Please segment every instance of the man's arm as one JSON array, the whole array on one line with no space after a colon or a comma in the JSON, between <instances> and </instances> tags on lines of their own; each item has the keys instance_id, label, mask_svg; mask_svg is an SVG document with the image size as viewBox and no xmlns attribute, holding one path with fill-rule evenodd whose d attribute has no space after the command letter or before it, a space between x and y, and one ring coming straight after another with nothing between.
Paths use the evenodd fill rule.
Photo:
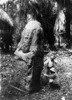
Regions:
<instances>
[{"instance_id":1,"label":"man's arm","mask_svg":"<svg viewBox=\"0 0 72 100\"><path fill-rule=\"evenodd\" d=\"M21 51L20 48L17 49L14 54L16 55L23 60L28 62L29 59L33 59L31 58L34 57L38 50L38 42L40 42L39 39L39 35L41 37L43 30L39 29L41 30L37 29L39 30L35 29L37 30L33 30L32 36L33 35L32 37L30 49L28 53L23 53L22 49ZM41 41L42 41L42 40L41 39Z\"/></svg>"},{"instance_id":2,"label":"man's arm","mask_svg":"<svg viewBox=\"0 0 72 100\"><path fill-rule=\"evenodd\" d=\"M32 42L30 48L30 52L33 52L33 56L35 56L38 52L42 51L40 50L40 46L44 45L43 44L43 37L44 39L43 34L43 30L40 26L40 28L36 30L34 30L33 35L34 33L32 40Z\"/></svg>"},{"instance_id":3,"label":"man's arm","mask_svg":"<svg viewBox=\"0 0 72 100\"><path fill-rule=\"evenodd\" d=\"M17 56L19 56L17 57L25 61L26 61L31 58L32 58L33 54L33 52L23 53L23 51L21 50L18 49L20 48L16 49L17 50L13 53Z\"/></svg>"},{"instance_id":4,"label":"man's arm","mask_svg":"<svg viewBox=\"0 0 72 100\"><path fill-rule=\"evenodd\" d=\"M31 46L30 46L30 49L28 53L25 53L21 50L21 48L20 48L22 44L21 43L23 42L21 42L23 40L21 39L20 43L18 44L18 47L14 53L17 56L23 60L26 60L27 58L32 58L34 56L34 53L37 51L37 47L38 45L37 45L37 42L38 40L37 40L37 34L39 33L35 29L32 34L33 36L32 35ZM23 38L23 37L22 37ZM21 44L21 45L20 45Z\"/></svg>"}]
</instances>

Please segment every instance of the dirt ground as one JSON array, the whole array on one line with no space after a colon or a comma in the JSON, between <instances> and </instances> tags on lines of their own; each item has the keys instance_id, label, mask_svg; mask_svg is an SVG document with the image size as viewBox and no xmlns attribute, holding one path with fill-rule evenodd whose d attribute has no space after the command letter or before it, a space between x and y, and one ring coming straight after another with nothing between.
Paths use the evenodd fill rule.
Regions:
<instances>
[{"instance_id":1,"label":"dirt ground","mask_svg":"<svg viewBox=\"0 0 72 100\"><path fill-rule=\"evenodd\" d=\"M42 88L40 92L32 94L30 94L26 91L25 90L23 87L25 83L24 84L23 79L20 87L18 83L17 85L15 82L20 80L21 78L22 80L22 76L19 76L22 71L17 75L17 73L15 76L14 72L15 74L18 69L18 72L21 66L23 67L24 63L23 61L18 61L14 59L14 54L12 53L7 54L3 53L1 53L0 60L1 61L0 64L0 80L1 78L0 85L1 89L0 90L0 100L72 100L72 51L70 50L65 49L67 50L65 50L61 49L57 51L50 51L48 54L48 56L53 55L55 56L55 61L54 59L55 63L56 61L55 66L57 77L55 80L56 85L52 86L49 85L51 84L49 84L47 79L43 79L43 74L41 80L42 84ZM25 73L26 71L28 69L25 69ZM23 77L24 79L24 76Z\"/></svg>"}]
</instances>

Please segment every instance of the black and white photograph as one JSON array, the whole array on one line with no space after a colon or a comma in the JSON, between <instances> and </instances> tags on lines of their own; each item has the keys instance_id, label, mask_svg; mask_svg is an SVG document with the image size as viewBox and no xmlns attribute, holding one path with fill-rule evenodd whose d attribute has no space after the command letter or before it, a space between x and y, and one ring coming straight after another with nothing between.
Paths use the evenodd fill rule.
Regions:
<instances>
[{"instance_id":1,"label":"black and white photograph","mask_svg":"<svg viewBox=\"0 0 72 100\"><path fill-rule=\"evenodd\" d=\"M0 100L72 100L72 0L0 0Z\"/></svg>"}]
</instances>

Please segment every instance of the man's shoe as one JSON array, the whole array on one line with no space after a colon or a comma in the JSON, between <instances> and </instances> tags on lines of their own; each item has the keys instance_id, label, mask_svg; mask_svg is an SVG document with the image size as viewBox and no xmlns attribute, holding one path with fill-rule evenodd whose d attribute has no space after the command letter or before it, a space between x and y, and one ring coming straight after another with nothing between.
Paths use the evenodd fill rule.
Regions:
<instances>
[{"instance_id":1,"label":"man's shoe","mask_svg":"<svg viewBox=\"0 0 72 100\"><path fill-rule=\"evenodd\" d=\"M40 91L41 90L41 86L36 87L38 86L34 87L31 87L29 91L29 94L35 93Z\"/></svg>"},{"instance_id":2,"label":"man's shoe","mask_svg":"<svg viewBox=\"0 0 72 100\"><path fill-rule=\"evenodd\" d=\"M25 86L26 91L30 92L28 93L30 94L35 93L40 91L41 87L39 85L38 87L36 86L31 87L28 85Z\"/></svg>"}]
</instances>

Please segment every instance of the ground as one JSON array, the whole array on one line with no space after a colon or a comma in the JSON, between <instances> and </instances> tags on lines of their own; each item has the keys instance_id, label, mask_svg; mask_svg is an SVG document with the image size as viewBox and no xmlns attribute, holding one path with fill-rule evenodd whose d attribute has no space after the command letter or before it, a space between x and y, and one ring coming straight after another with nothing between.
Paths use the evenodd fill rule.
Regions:
<instances>
[{"instance_id":1,"label":"ground","mask_svg":"<svg viewBox=\"0 0 72 100\"><path fill-rule=\"evenodd\" d=\"M50 51L48 54L48 56L53 55L55 56L55 66L57 77L55 81L56 85L52 86L50 86L50 85L47 81L47 78L46 81L43 77L43 74L41 80L42 84L42 88L40 92L36 93L30 94L23 88L24 82L22 81L21 85L23 86L21 87L17 85L19 84L14 84L15 80L14 78L16 78L17 81L17 76L14 77L14 72L15 74L16 70L18 70L21 65L22 67L24 63L22 61L18 61L14 59L14 54L12 53L7 54L3 53L1 53L1 58L0 58L1 63L0 68L0 77L1 81L0 84L1 88L0 93L1 93L0 98L0 100L72 100L72 54L71 50L67 50L67 49L65 50L61 49L57 51ZM19 80L21 78L20 76ZM45 83L47 82L47 84Z\"/></svg>"}]
</instances>

